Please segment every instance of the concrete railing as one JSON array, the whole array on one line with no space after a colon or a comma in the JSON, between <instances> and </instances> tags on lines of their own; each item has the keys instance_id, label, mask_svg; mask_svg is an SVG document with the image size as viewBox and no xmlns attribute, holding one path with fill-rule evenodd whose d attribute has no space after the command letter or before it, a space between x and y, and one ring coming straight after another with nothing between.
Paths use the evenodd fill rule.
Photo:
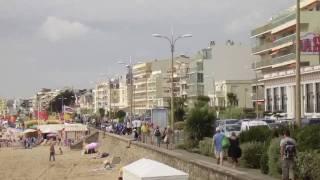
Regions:
<instances>
[{"instance_id":1,"label":"concrete railing","mask_svg":"<svg viewBox=\"0 0 320 180\"><path fill-rule=\"evenodd\" d=\"M166 164L173 167L181 170L189 174L189 179L192 180L254 180L263 179L241 171L226 167L222 167L216 164L186 156L185 154L176 151L172 151L161 148L154 146L137 142L132 142L128 139L124 137L112 134L106 134L104 139L102 133L100 133L100 140L101 146L99 151L107 152L115 156L120 156L121 158L122 164L128 164L142 158L146 158L155 160ZM129 142L131 142L129 147Z\"/></svg>"}]
</instances>

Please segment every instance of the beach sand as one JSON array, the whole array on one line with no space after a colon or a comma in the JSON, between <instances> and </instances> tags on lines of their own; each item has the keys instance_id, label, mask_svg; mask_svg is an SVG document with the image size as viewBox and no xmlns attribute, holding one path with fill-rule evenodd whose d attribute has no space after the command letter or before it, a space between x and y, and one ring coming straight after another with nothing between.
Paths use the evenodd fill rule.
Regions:
<instances>
[{"instance_id":1,"label":"beach sand","mask_svg":"<svg viewBox=\"0 0 320 180\"><path fill-rule=\"evenodd\" d=\"M0 148L0 179L3 180L89 180L116 180L119 173L120 165L116 165L113 169L107 170L103 169L102 162L106 159L91 159L92 155L81 155L81 151L75 151L64 148L64 155L56 155L56 162L49 162L49 146L42 146L31 149L22 149L4 148ZM56 146L56 152L58 152L58 148Z\"/></svg>"}]
</instances>

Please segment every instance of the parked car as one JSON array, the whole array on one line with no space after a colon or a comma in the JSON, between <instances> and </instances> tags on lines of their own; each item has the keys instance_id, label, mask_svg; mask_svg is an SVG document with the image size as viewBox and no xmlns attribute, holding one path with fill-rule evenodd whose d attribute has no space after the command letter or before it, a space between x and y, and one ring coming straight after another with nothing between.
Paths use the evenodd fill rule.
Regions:
<instances>
[{"instance_id":1,"label":"parked car","mask_svg":"<svg viewBox=\"0 0 320 180\"><path fill-rule=\"evenodd\" d=\"M266 122L259 120L252 120L254 121L250 121L242 122L241 125L241 131L246 131L253 127L259 127L264 126L268 128L269 128L268 124Z\"/></svg>"},{"instance_id":2,"label":"parked car","mask_svg":"<svg viewBox=\"0 0 320 180\"><path fill-rule=\"evenodd\" d=\"M239 124L232 124L228 125L225 125L221 126L222 130L226 137L230 137L232 132L233 132L238 136L241 132L241 125Z\"/></svg>"},{"instance_id":3,"label":"parked car","mask_svg":"<svg viewBox=\"0 0 320 180\"><path fill-rule=\"evenodd\" d=\"M302 124L301 122L302 126L303 127L310 125L320 125L320 118L309 118L305 119L302 119Z\"/></svg>"}]
</instances>

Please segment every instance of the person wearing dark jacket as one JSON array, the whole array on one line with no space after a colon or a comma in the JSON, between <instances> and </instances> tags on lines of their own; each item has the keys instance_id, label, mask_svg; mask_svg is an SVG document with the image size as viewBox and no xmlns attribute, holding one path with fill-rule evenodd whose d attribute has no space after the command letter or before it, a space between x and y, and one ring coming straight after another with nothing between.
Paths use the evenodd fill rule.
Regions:
<instances>
[{"instance_id":1,"label":"person wearing dark jacket","mask_svg":"<svg viewBox=\"0 0 320 180\"><path fill-rule=\"evenodd\" d=\"M231 157L233 165L233 167L236 167L238 163L238 158L242 157L241 156L241 151L239 143L239 139L238 138L234 132L232 132L230 138L229 137L230 145L228 151L228 156Z\"/></svg>"}]
</instances>

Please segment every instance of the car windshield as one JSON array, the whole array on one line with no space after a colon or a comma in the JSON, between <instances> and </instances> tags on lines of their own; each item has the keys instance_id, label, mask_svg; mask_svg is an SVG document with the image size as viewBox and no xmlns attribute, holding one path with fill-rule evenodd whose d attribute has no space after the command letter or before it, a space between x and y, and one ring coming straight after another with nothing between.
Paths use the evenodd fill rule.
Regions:
<instances>
[{"instance_id":1,"label":"car windshield","mask_svg":"<svg viewBox=\"0 0 320 180\"><path fill-rule=\"evenodd\" d=\"M240 125L233 125L229 126L226 126L226 131L240 131L241 128Z\"/></svg>"}]
</instances>

